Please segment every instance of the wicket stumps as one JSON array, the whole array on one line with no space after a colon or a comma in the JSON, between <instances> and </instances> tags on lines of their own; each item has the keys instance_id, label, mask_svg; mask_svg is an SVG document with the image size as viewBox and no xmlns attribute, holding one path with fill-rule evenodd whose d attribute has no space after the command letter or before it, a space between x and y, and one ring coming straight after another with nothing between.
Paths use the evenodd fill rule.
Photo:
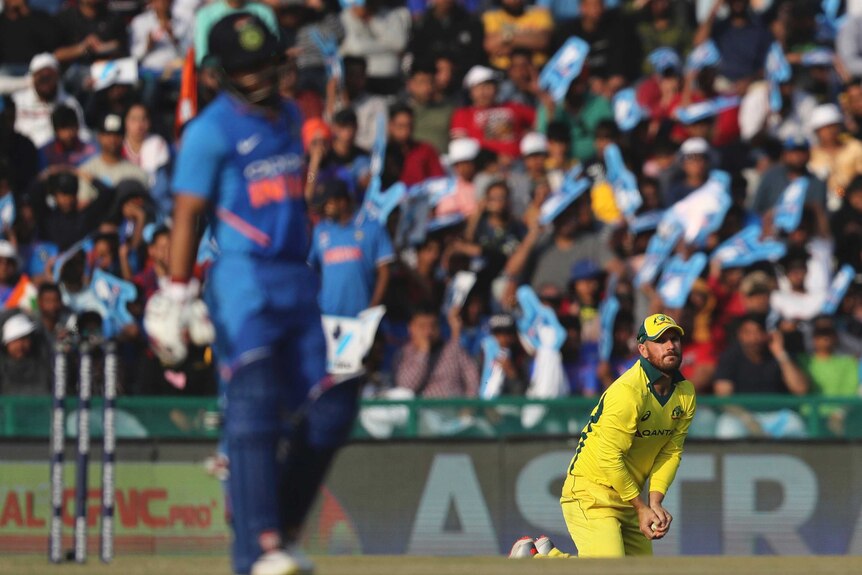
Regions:
<instances>
[{"instance_id":1,"label":"wicket stumps","mask_svg":"<svg viewBox=\"0 0 862 575\"><path fill-rule=\"evenodd\" d=\"M64 505L65 400L69 383L70 361L78 358L77 450L75 484L75 512L72 556L77 563L86 563L88 548L87 503L91 437L91 401L94 389L94 351L101 348L104 352L103 411L103 452L101 486L101 523L99 548L101 561L108 562L112 561L114 542L115 451L116 443L115 406L118 384L118 360L115 342L91 339L77 340L66 339L57 343L54 360L54 386L51 423L51 468L50 473L52 510L49 534L49 559L56 564L65 559L62 541Z\"/></svg>"}]
</instances>

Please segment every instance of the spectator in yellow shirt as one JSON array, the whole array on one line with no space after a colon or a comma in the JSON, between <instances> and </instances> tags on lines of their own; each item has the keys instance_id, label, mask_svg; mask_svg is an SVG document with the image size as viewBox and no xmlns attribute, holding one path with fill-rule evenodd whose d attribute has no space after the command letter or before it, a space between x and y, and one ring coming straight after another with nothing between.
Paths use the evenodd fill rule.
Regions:
<instances>
[{"instance_id":1,"label":"spectator in yellow shirt","mask_svg":"<svg viewBox=\"0 0 862 575\"><path fill-rule=\"evenodd\" d=\"M485 34L484 47L489 56L489 61L496 69L507 70L511 63L510 57L514 49L522 48L533 52L533 63L537 66L543 65L546 61L553 25L551 15L547 8L531 6L525 6L525 0L501 0L501 8L485 12L482 17Z\"/></svg>"}]
</instances>

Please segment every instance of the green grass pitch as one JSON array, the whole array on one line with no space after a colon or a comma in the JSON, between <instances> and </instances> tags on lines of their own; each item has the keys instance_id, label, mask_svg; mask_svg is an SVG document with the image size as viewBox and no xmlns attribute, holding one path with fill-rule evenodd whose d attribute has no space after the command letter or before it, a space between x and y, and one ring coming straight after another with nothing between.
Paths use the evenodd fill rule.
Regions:
<instances>
[{"instance_id":1,"label":"green grass pitch","mask_svg":"<svg viewBox=\"0 0 862 575\"><path fill-rule=\"evenodd\" d=\"M837 556L801 557L705 557L645 558L617 560L513 560L491 557L474 557L452 558L388 556L316 557L317 575L618 575L848 575L862 574L862 557ZM109 565L101 565L96 558L85 565L70 564L52 565L43 557L29 556L0 556L0 575L38 575L89 574L100 575L231 575L226 557L151 556L121 556Z\"/></svg>"}]
</instances>

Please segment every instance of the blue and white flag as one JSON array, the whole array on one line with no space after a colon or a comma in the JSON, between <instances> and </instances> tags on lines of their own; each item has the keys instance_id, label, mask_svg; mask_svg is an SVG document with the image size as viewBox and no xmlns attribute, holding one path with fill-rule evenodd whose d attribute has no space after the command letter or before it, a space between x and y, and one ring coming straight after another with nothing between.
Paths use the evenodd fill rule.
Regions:
<instances>
[{"instance_id":1,"label":"blue and white flag","mask_svg":"<svg viewBox=\"0 0 862 575\"><path fill-rule=\"evenodd\" d=\"M387 140L387 116L385 112L379 112L376 119L375 130L375 138L372 145L370 170L372 178L380 177L384 165L385 159Z\"/></svg>"},{"instance_id":2,"label":"blue and white flag","mask_svg":"<svg viewBox=\"0 0 862 575\"><path fill-rule=\"evenodd\" d=\"M674 204L668 211L666 217L673 218L684 226L684 233L683 237L686 243L699 247L703 247L709 235L717 231L722 225L724 218L732 203L732 199L729 191L730 177L728 173L718 170L712 170L705 184Z\"/></svg>"},{"instance_id":3,"label":"blue and white flag","mask_svg":"<svg viewBox=\"0 0 862 575\"><path fill-rule=\"evenodd\" d=\"M336 80L341 84L343 77L343 64L338 49L338 44L335 39L328 36L323 37L317 29L311 29L311 37L323 56L327 74L327 78Z\"/></svg>"},{"instance_id":4,"label":"blue and white flag","mask_svg":"<svg viewBox=\"0 0 862 575\"><path fill-rule=\"evenodd\" d=\"M677 52L671 48L667 47L659 47L648 55L648 60L655 71L660 74L669 69L679 69L681 65L681 61Z\"/></svg>"},{"instance_id":5,"label":"blue and white flag","mask_svg":"<svg viewBox=\"0 0 862 575\"><path fill-rule=\"evenodd\" d=\"M369 221L376 221L382 225L385 226L390 215L395 208L399 206L407 193L407 186L402 182L397 182L384 192L380 191L379 186L371 187L367 190L363 204L358 217L358 222Z\"/></svg>"},{"instance_id":6,"label":"blue and white flag","mask_svg":"<svg viewBox=\"0 0 862 575\"><path fill-rule=\"evenodd\" d=\"M774 212L774 224L777 229L789 233L795 231L800 224L808 188L810 183L808 177L800 177L795 180L782 192Z\"/></svg>"},{"instance_id":7,"label":"blue and white flag","mask_svg":"<svg viewBox=\"0 0 862 575\"><path fill-rule=\"evenodd\" d=\"M670 308L679 309L683 308L691 291L693 284L703 271L708 261L706 254L699 252L691 256L688 260L684 260L679 256L675 256L668 261L665 267L658 286L658 292L664 304Z\"/></svg>"},{"instance_id":8,"label":"blue and white flag","mask_svg":"<svg viewBox=\"0 0 862 575\"><path fill-rule=\"evenodd\" d=\"M422 189L412 185L403 198L401 205L401 212L395 236L395 244L401 248L420 245L425 241L428 224L432 210L428 195L423 193Z\"/></svg>"},{"instance_id":9,"label":"blue and white flag","mask_svg":"<svg viewBox=\"0 0 862 575\"><path fill-rule=\"evenodd\" d=\"M716 98L692 104L677 109L675 113L677 120L684 125L688 125L715 117L726 110L731 109L739 105L741 99L737 96L721 96Z\"/></svg>"},{"instance_id":10,"label":"blue and white flag","mask_svg":"<svg viewBox=\"0 0 862 575\"><path fill-rule=\"evenodd\" d=\"M6 193L0 200L0 225L2 225L2 230L4 237L9 229L10 230L15 220L16 214L16 208L13 195L12 193Z\"/></svg>"},{"instance_id":11,"label":"blue and white flag","mask_svg":"<svg viewBox=\"0 0 862 575\"><path fill-rule=\"evenodd\" d=\"M103 321L103 337L108 338L116 337L124 326L134 323L134 318L127 309L127 304L134 301L137 296L137 290L134 284L116 277L100 269L96 269L93 274L89 289L94 295L100 306L99 312Z\"/></svg>"},{"instance_id":12,"label":"blue and white flag","mask_svg":"<svg viewBox=\"0 0 862 575\"><path fill-rule=\"evenodd\" d=\"M601 329L599 344L599 358L603 361L609 361L613 352L614 338L614 329L616 320L620 307L620 303L618 299L615 295L609 295L600 305L599 309Z\"/></svg>"},{"instance_id":13,"label":"blue and white flag","mask_svg":"<svg viewBox=\"0 0 862 575\"><path fill-rule=\"evenodd\" d=\"M58 245L48 242L37 242L31 246L30 254L25 266L25 273L31 277L35 277L44 273L48 262L51 258L56 257L59 252Z\"/></svg>"},{"instance_id":14,"label":"blue and white flag","mask_svg":"<svg viewBox=\"0 0 862 575\"><path fill-rule=\"evenodd\" d=\"M622 132L629 132L638 126L642 120L648 117L648 112L641 107L636 98L636 91L632 88L626 88L616 93L613 98L612 103L614 114L614 118L617 125Z\"/></svg>"},{"instance_id":15,"label":"blue and white flag","mask_svg":"<svg viewBox=\"0 0 862 575\"><path fill-rule=\"evenodd\" d=\"M541 347L559 350L565 341L566 337L566 331L560 323L554 311L548 306L541 302L531 287L524 285L517 288L516 297L521 310L521 314L517 321L518 332L521 339L528 351L533 352Z\"/></svg>"},{"instance_id":16,"label":"blue and white flag","mask_svg":"<svg viewBox=\"0 0 862 575\"><path fill-rule=\"evenodd\" d=\"M496 338L492 335L488 335L482 340L481 345L483 353L483 365L480 384L479 397L488 400L500 397L505 379L505 374L500 363L509 357L509 351L501 347Z\"/></svg>"},{"instance_id":17,"label":"blue and white flag","mask_svg":"<svg viewBox=\"0 0 862 575\"><path fill-rule=\"evenodd\" d=\"M664 210L653 210L639 215L632 219L629 223L629 231L634 234L638 234L649 231L656 230L664 215Z\"/></svg>"},{"instance_id":18,"label":"blue and white flag","mask_svg":"<svg viewBox=\"0 0 862 575\"><path fill-rule=\"evenodd\" d=\"M552 222L560 215L575 201L591 187L590 181L586 178L581 176L582 170L580 166L576 166L567 172L560 189L549 196L542 204L540 211L539 222L543 225L548 225Z\"/></svg>"},{"instance_id":19,"label":"blue and white flag","mask_svg":"<svg viewBox=\"0 0 862 575\"><path fill-rule=\"evenodd\" d=\"M93 83L92 90L95 92L105 89L114 85L136 85L139 79L138 70L138 63L136 59L131 57L112 60L105 60L93 63L90 67L90 77Z\"/></svg>"},{"instance_id":20,"label":"blue and white flag","mask_svg":"<svg viewBox=\"0 0 862 575\"><path fill-rule=\"evenodd\" d=\"M698 71L704 68L718 66L721 61L721 55L715 43L711 40L707 41L697 46L689 55L687 59L686 66L687 70L694 71Z\"/></svg>"},{"instance_id":21,"label":"blue and white flag","mask_svg":"<svg viewBox=\"0 0 862 575\"><path fill-rule=\"evenodd\" d=\"M563 100L572 82L580 75L589 52L589 45L579 37L570 37L546 64L539 75L539 87L546 91L558 102Z\"/></svg>"},{"instance_id":22,"label":"blue and white flag","mask_svg":"<svg viewBox=\"0 0 862 575\"><path fill-rule=\"evenodd\" d=\"M365 0L339 0L340 5L342 9L348 9L354 7L358 7L365 6L366 3Z\"/></svg>"},{"instance_id":23,"label":"blue and white flag","mask_svg":"<svg viewBox=\"0 0 862 575\"><path fill-rule=\"evenodd\" d=\"M327 371L330 375L339 376L344 380L361 375L364 371L363 360L373 345L379 324L386 311L385 306L377 306L362 311L357 317L330 316L324 315L321 319L327 345Z\"/></svg>"},{"instance_id":24,"label":"blue and white flag","mask_svg":"<svg viewBox=\"0 0 862 575\"><path fill-rule=\"evenodd\" d=\"M60 278L63 267L69 260L82 250L88 252L92 245L92 239L89 234L68 248L57 256L53 268L53 278L55 283L60 283Z\"/></svg>"},{"instance_id":25,"label":"blue and white flag","mask_svg":"<svg viewBox=\"0 0 862 575\"><path fill-rule=\"evenodd\" d=\"M459 225L466 221L466 217L460 213L452 213L436 217L427 222L426 229L426 234L428 234Z\"/></svg>"},{"instance_id":26,"label":"blue and white flag","mask_svg":"<svg viewBox=\"0 0 862 575\"><path fill-rule=\"evenodd\" d=\"M453 308L461 308L465 303L469 294L476 282L477 277L476 273L468 271L459 271L453 277L447 286L444 301L444 307L443 311L447 314Z\"/></svg>"},{"instance_id":27,"label":"blue and white flag","mask_svg":"<svg viewBox=\"0 0 862 575\"><path fill-rule=\"evenodd\" d=\"M816 39L821 42L832 43L835 39L838 31L843 25L847 17L846 15L839 17L838 14L840 10L841 0L823 0L821 3L821 9L823 13L816 16L817 28L817 32Z\"/></svg>"},{"instance_id":28,"label":"blue and white flag","mask_svg":"<svg viewBox=\"0 0 862 575\"><path fill-rule=\"evenodd\" d=\"M835 55L833 51L825 48L817 48L806 52L802 55L801 60L802 65L807 67L824 66L833 66Z\"/></svg>"},{"instance_id":29,"label":"blue and white flag","mask_svg":"<svg viewBox=\"0 0 862 575\"><path fill-rule=\"evenodd\" d=\"M428 195L431 206L436 207L441 200L455 193L456 187L456 179L453 177L443 177L429 178L418 184L426 195Z\"/></svg>"},{"instance_id":30,"label":"blue and white flag","mask_svg":"<svg viewBox=\"0 0 862 575\"><path fill-rule=\"evenodd\" d=\"M784 242L770 239L761 242L762 230L760 224L751 224L719 245L712 253L711 259L720 262L722 268L747 267L759 261L769 261L774 262L786 255L787 247Z\"/></svg>"},{"instance_id":31,"label":"blue and white flag","mask_svg":"<svg viewBox=\"0 0 862 575\"><path fill-rule=\"evenodd\" d=\"M615 203L620 212L628 219L633 217L642 204L643 200L639 191L635 177L625 165L619 147L615 144L609 144L604 151L604 159L607 179L613 190Z\"/></svg>"},{"instance_id":32,"label":"blue and white flag","mask_svg":"<svg viewBox=\"0 0 862 575\"><path fill-rule=\"evenodd\" d=\"M516 298L523 313L517 322L520 340L528 352L534 355L533 369L529 386L526 393L527 397L539 399L550 399L568 395L569 385L562 364L561 348L565 342L567 334L552 309L541 303L533 290L528 286L521 286L516 292ZM528 406L523 409L521 415L522 425L527 428L535 426L543 417L547 410L542 406Z\"/></svg>"},{"instance_id":33,"label":"blue and white flag","mask_svg":"<svg viewBox=\"0 0 862 575\"><path fill-rule=\"evenodd\" d=\"M767 79L772 82L781 83L787 82L791 79L792 71L781 46L778 42L773 42L770 47L765 60L765 74Z\"/></svg>"},{"instance_id":34,"label":"blue and white flag","mask_svg":"<svg viewBox=\"0 0 862 575\"><path fill-rule=\"evenodd\" d=\"M657 227L657 232L649 241L643 262L634 279L635 286L639 288L654 281L662 265L672 252L683 235L684 229L682 222L676 220L672 212L668 210L664 214Z\"/></svg>"},{"instance_id":35,"label":"blue and white flag","mask_svg":"<svg viewBox=\"0 0 862 575\"><path fill-rule=\"evenodd\" d=\"M844 264L834 277L831 283L827 297L822 309L823 315L832 315L836 313L848 290L851 283L856 275L855 269L849 264Z\"/></svg>"}]
</instances>

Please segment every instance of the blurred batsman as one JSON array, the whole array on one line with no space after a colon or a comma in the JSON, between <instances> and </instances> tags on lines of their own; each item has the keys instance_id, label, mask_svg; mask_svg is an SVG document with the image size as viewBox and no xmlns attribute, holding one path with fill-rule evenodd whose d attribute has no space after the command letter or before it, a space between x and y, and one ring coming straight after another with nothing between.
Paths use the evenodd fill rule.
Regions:
<instances>
[{"instance_id":1,"label":"blurred batsman","mask_svg":"<svg viewBox=\"0 0 862 575\"><path fill-rule=\"evenodd\" d=\"M185 130L173 180L175 198L170 264L171 283L151 298L144 322L153 346L163 363L174 366L184 360L188 340L200 344L207 307L215 330L215 350L226 391L224 435L230 464L228 491L234 534L232 559L234 571L239 574L282 575L311 572L311 565L296 546L300 531L334 454L347 438L358 405L357 386L332 386L326 371L326 346L317 299L319 288L317 275L306 263L309 247L309 225L303 193L305 185L299 109L279 97L278 86L284 63L278 40L260 19L247 13L234 13L219 21L211 30L209 43L221 76L222 92ZM197 246L197 224L206 215L220 251L205 284L203 311L190 278Z\"/></svg>"},{"instance_id":2,"label":"blurred batsman","mask_svg":"<svg viewBox=\"0 0 862 575\"><path fill-rule=\"evenodd\" d=\"M575 454L569 466L561 497L563 515L580 557L615 557L652 554L652 540L664 537L670 528L672 517L662 505L663 499L675 476L680 462L684 444L696 407L694 386L680 374L682 329L670 316L658 314L646 317L638 332L639 361L615 381L601 397L581 435ZM649 479L649 498L644 498L642 492Z\"/></svg>"}]
</instances>

